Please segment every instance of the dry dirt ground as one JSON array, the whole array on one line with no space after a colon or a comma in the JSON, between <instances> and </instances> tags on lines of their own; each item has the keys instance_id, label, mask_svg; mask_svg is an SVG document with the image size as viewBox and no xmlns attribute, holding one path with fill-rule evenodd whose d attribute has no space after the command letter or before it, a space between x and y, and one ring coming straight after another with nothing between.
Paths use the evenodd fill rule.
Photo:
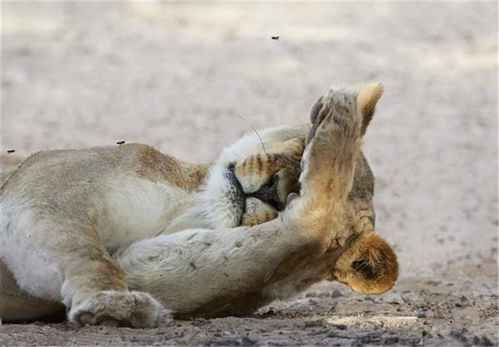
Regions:
<instances>
[{"instance_id":1,"label":"dry dirt ground","mask_svg":"<svg viewBox=\"0 0 499 347\"><path fill-rule=\"evenodd\" d=\"M353 345L376 344L415 345L498 345L497 187L497 3L367 3L221 4L170 4L79 2L60 1L51 3L5 2L2 6L2 153L14 148L17 153L3 156L4 165L37 150L113 144L121 140L149 143L163 151L191 160L210 160L223 147L250 129L240 116L258 128L306 120L310 106L330 84L356 84L365 80L381 80L386 91L363 147L377 177L376 198L377 228L397 249L401 266L400 282L390 293L377 297L359 295L336 283L320 283L292 301L274 303L250 317L181 321L156 329L134 330L124 328L88 327L79 329L67 323L4 324L0 328L0 345L302 345Z\"/></svg>"}]
</instances>

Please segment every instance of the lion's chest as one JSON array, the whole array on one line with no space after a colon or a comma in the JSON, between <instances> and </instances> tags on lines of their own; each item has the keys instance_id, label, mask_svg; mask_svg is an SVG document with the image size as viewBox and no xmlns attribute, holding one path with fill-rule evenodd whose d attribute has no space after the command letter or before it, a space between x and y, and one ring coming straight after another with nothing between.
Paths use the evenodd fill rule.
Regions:
<instances>
[{"instance_id":1,"label":"lion's chest","mask_svg":"<svg viewBox=\"0 0 499 347\"><path fill-rule=\"evenodd\" d=\"M155 182L137 177L124 177L103 183L102 198L98 203L97 223L100 236L106 248L118 248L126 246L135 241L155 236L167 229L170 223L187 209L193 205L193 194L179 188L159 182Z\"/></svg>"}]
</instances>

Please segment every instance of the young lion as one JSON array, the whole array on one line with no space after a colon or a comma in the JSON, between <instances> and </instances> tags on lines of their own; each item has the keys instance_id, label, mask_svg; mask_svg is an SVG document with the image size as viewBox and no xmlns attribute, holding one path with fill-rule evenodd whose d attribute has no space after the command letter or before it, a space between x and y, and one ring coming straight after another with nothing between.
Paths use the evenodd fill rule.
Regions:
<instances>
[{"instance_id":1,"label":"young lion","mask_svg":"<svg viewBox=\"0 0 499 347\"><path fill-rule=\"evenodd\" d=\"M70 320L82 324L117 324L138 327L155 326L168 317L168 311L162 305L180 315L207 316L248 313L274 299L287 297L322 279L339 280L359 292L377 294L390 289L398 276L396 257L390 247L374 232L374 215L372 204L373 176L360 151L360 141L373 114L375 105L382 92L381 85L370 85L357 92L333 88L317 103L312 112L312 126L301 162L304 168L300 175L299 168L307 127L287 127L265 130L262 134L265 153L253 136L247 136L224 151L217 162L209 167L188 163L166 156L145 145L127 145L111 148L105 147L86 150L41 152L27 159L13 172L3 177L0 193L2 210L0 268L3 288L0 294L1 316L6 320L30 319L53 312L63 303L67 307ZM301 185L298 198L297 176Z\"/></svg>"}]
</instances>

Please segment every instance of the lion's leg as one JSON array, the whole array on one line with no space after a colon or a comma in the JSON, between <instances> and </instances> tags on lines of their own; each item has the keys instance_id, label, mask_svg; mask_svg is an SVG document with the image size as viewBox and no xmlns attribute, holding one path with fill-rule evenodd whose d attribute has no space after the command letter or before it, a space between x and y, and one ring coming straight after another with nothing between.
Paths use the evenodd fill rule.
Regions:
<instances>
[{"instance_id":1,"label":"lion's leg","mask_svg":"<svg viewBox=\"0 0 499 347\"><path fill-rule=\"evenodd\" d=\"M68 316L70 320L82 325L89 324L117 324L138 327L155 326L166 316L166 312L156 300L146 293L128 291L127 283L121 269L106 252L96 231L88 228L88 220L83 221L73 220L70 224L67 215L65 221L60 215L41 216L34 211L25 208L18 216L19 223L6 223L10 226L5 232L2 242L2 257L6 266L12 273L20 288L29 295L62 302L68 307Z\"/></svg>"},{"instance_id":2,"label":"lion's leg","mask_svg":"<svg viewBox=\"0 0 499 347\"><path fill-rule=\"evenodd\" d=\"M65 255L66 261L63 266L65 279L62 288L62 294L64 302L70 309L68 313L69 319L83 325L90 324L111 324L138 327L149 327L156 326L167 317L167 311L153 297L146 293L133 291L129 291L125 277L121 268L107 253L101 243L96 232L81 235L78 240L73 239L70 245L65 245L62 251Z\"/></svg>"},{"instance_id":3,"label":"lion's leg","mask_svg":"<svg viewBox=\"0 0 499 347\"><path fill-rule=\"evenodd\" d=\"M320 200L327 203L330 199L339 200L345 200L352 187L355 161L361 145L361 128L362 118L356 107L356 98L352 95L331 90L327 98L323 98L324 102L316 115L312 117L312 130L308 137L308 144L302 158L303 170L300 180L302 186L300 194L305 200Z\"/></svg>"},{"instance_id":4,"label":"lion's leg","mask_svg":"<svg viewBox=\"0 0 499 347\"><path fill-rule=\"evenodd\" d=\"M343 242L353 233L346 225L345 211L346 199L352 185L355 157L359 149L360 127L358 116L355 112L355 106L345 114L331 105L317 127L315 135L305 153L305 169L301 179L302 188L300 196L277 218L269 222L249 228L242 228L211 230L186 230L173 235L165 235L135 243L118 255L118 260L126 272L131 287L149 292L178 313L201 315L215 315L245 313L244 307L251 309L277 297L282 298L293 294L307 283L311 283L327 271L328 262L319 263L315 261L331 244L337 237Z\"/></svg>"},{"instance_id":5,"label":"lion's leg","mask_svg":"<svg viewBox=\"0 0 499 347\"><path fill-rule=\"evenodd\" d=\"M307 139L308 143L302 158L302 166L300 198L292 200L286 208L285 214L296 220L302 230L306 230L320 239L324 247L343 246L347 239L352 235L350 207L347 203L347 198L352 188L357 157L360 151L361 137L362 114L357 110L356 94L342 91L330 90L328 94L319 101L317 106L313 108L311 132Z\"/></svg>"},{"instance_id":6,"label":"lion's leg","mask_svg":"<svg viewBox=\"0 0 499 347\"><path fill-rule=\"evenodd\" d=\"M87 249L82 251L70 250L74 257L71 262L67 263L64 270L65 280L62 289L63 300L70 308L68 315L69 319L83 325L90 324L108 324L127 325L137 327L146 327L155 326L166 317L166 312L158 302L148 294L141 292L129 291L122 269L111 259L103 249L91 246Z\"/></svg>"}]
</instances>

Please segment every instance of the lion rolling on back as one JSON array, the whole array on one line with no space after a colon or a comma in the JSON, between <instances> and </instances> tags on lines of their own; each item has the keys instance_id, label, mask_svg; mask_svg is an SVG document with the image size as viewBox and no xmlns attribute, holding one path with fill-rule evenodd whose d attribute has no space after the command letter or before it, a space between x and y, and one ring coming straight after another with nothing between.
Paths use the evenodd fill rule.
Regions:
<instances>
[{"instance_id":1,"label":"lion rolling on back","mask_svg":"<svg viewBox=\"0 0 499 347\"><path fill-rule=\"evenodd\" d=\"M314 112L312 130L303 156L309 125L268 129L260 133L265 145L265 152L255 136L247 135L222 152L218 160L211 165L189 163L164 155L148 146L136 144L88 149L41 152L30 157L3 180L0 190L2 211L0 265L2 280L0 314L4 320L35 319L66 306L69 319L79 324L117 324L138 327L156 326L169 317L169 309L178 314L210 316L247 313L277 297L287 297L321 279L337 280L360 292L379 293L388 290L396 279L397 269L395 256L388 245L374 233L374 212L372 207L373 175L358 147L382 90L377 84L357 92L332 90L325 95ZM290 202L288 196L300 196Z\"/></svg>"}]
</instances>

